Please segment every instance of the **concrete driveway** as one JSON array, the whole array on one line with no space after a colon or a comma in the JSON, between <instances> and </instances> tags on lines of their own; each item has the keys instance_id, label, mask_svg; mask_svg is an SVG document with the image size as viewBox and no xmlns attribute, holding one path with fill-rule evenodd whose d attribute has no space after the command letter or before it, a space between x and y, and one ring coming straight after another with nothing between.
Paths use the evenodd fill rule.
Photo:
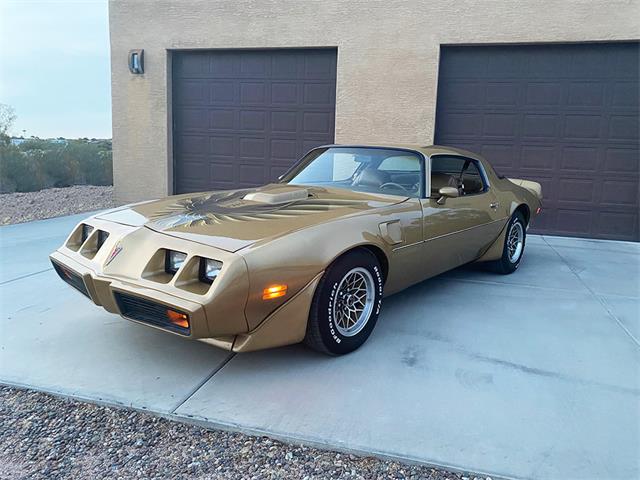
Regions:
<instances>
[{"instance_id":1,"label":"concrete driveway","mask_svg":"<svg viewBox=\"0 0 640 480\"><path fill-rule=\"evenodd\" d=\"M530 236L521 269L511 276L498 276L471 268L460 269L416 286L385 301L379 323L369 341L359 351L341 358L324 357L297 346L234 356L220 350L128 322L93 306L54 275L46 255L60 244L72 226L85 215L0 227L0 382L136 408L251 433L264 433L286 440L439 465L505 477L583 479L639 478L640 470L640 244Z\"/></svg>"}]
</instances>

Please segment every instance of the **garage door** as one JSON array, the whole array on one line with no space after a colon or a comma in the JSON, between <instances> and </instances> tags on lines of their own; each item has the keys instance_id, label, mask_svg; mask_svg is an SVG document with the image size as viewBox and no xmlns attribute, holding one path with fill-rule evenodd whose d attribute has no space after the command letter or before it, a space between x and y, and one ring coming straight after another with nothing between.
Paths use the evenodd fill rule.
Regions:
<instances>
[{"instance_id":1,"label":"garage door","mask_svg":"<svg viewBox=\"0 0 640 480\"><path fill-rule=\"evenodd\" d=\"M639 180L639 99L639 49L637 43L611 43L607 44L516 46L449 47L442 48L436 123L436 143L457 146L483 154L503 175L536 180L543 185L545 200L542 214L533 231L541 233L610 239L639 240Z\"/></svg>"},{"instance_id":2,"label":"garage door","mask_svg":"<svg viewBox=\"0 0 640 480\"><path fill-rule=\"evenodd\" d=\"M336 49L295 49L297 50L195 51L174 52L172 62L174 181L175 193L256 186L275 180L297 159L314 146L334 142L336 58Z\"/></svg>"}]
</instances>

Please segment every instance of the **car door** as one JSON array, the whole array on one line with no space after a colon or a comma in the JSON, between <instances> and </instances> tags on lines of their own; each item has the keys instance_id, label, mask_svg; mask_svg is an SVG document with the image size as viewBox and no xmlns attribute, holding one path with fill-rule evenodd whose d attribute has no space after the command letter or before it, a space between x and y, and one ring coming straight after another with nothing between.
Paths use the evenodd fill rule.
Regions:
<instances>
[{"instance_id":1,"label":"car door","mask_svg":"<svg viewBox=\"0 0 640 480\"><path fill-rule=\"evenodd\" d=\"M477 259L482 253L496 238L502 226L497 198L490 185L482 164L478 160L456 155L434 155L429 159L430 183L430 195L423 199L423 232L425 267L427 276L435 275ZM441 198L437 191L444 186L459 188L460 197L455 198Z\"/></svg>"}]
</instances>

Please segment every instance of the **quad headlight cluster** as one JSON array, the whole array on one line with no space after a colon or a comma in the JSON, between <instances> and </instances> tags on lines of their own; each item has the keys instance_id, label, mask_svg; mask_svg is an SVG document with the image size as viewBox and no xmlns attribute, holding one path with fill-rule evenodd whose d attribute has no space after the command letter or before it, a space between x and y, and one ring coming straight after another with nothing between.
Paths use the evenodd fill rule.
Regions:
<instances>
[{"instance_id":1,"label":"quad headlight cluster","mask_svg":"<svg viewBox=\"0 0 640 480\"><path fill-rule=\"evenodd\" d=\"M94 227L90 225L83 223L81 233L81 243L84 243L92 233L94 231ZM96 250L99 250L105 242L109 235L109 233L102 230L98 230L97 234L96 245Z\"/></svg>"},{"instance_id":2,"label":"quad headlight cluster","mask_svg":"<svg viewBox=\"0 0 640 480\"><path fill-rule=\"evenodd\" d=\"M212 284L220 272L223 265L223 263L217 260L199 257L199 261L198 276L200 281L205 283ZM166 250L165 263L165 271L170 274L175 274L184 264L187 257L186 253L170 250Z\"/></svg>"}]
</instances>

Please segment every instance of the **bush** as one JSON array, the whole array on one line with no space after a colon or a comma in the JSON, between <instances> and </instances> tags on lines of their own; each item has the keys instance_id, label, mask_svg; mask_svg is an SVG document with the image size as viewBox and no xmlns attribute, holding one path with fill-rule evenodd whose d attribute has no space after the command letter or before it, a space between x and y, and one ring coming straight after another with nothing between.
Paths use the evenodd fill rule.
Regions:
<instances>
[{"instance_id":1,"label":"bush","mask_svg":"<svg viewBox=\"0 0 640 480\"><path fill-rule=\"evenodd\" d=\"M110 140L43 140L35 138L26 141L17 146L13 145L6 138L0 141L0 193L33 191L53 187L64 187L77 184L112 185L112 156Z\"/></svg>"}]
</instances>

